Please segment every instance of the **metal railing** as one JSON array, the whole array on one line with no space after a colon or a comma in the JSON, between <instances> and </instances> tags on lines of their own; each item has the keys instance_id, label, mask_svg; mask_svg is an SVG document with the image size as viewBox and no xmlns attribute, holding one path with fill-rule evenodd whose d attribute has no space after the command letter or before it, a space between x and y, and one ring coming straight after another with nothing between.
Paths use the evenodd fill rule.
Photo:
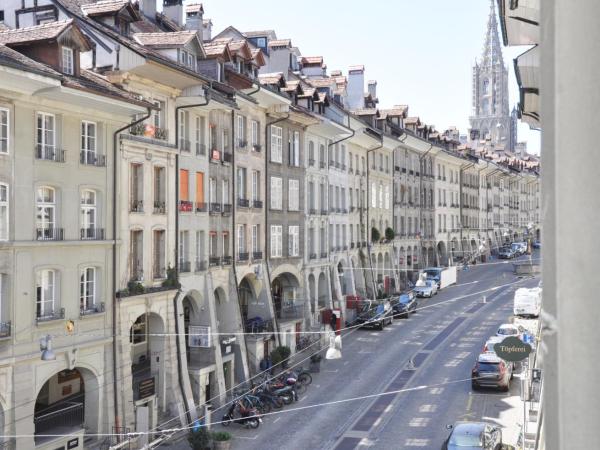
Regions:
<instances>
[{"instance_id":1,"label":"metal railing","mask_svg":"<svg viewBox=\"0 0 600 450\"><path fill-rule=\"evenodd\" d=\"M36 240L41 241L62 241L64 237L64 230L61 228L36 228Z\"/></svg>"},{"instance_id":2,"label":"metal railing","mask_svg":"<svg viewBox=\"0 0 600 450\"><path fill-rule=\"evenodd\" d=\"M195 207L195 211L198 212L206 212L207 210L207 203L203 202L196 202Z\"/></svg>"},{"instance_id":3,"label":"metal railing","mask_svg":"<svg viewBox=\"0 0 600 450\"><path fill-rule=\"evenodd\" d=\"M210 203L210 213L213 214L217 214L221 213L222 208L220 203L219 203L214 202Z\"/></svg>"},{"instance_id":4,"label":"metal railing","mask_svg":"<svg viewBox=\"0 0 600 450\"><path fill-rule=\"evenodd\" d=\"M241 149L246 149L248 144L247 140L243 139L238 139L238 148Z\"/></svg>"},{"instance_id":5,"label":"metal railing","mask_svg":"<svg viewBox=\"0 0 600 450\"><path fill-rule=\"evenodd\" d=\"M187 152L191 152L191 144L190 140L189 140L181 138L179 140L179 149L182 151Z\"/></svg>"},{"instance_id":6,"label":"metal railing","mask_svg":"<svg viewBox=\"0 0 600 450\"><path fill-rule=\"evenodd\" d=\"M142 200L131 200L130 205L130 212L141 213L145 212L144 211L144 201Z\"/></svg>"},{"instance_id":7,"label":"metal railing","mask_svg":"<svg viewBox=\"0 0 600 450\"><path fill-rule=\"evenodd\" d=\"M232 153L228 152L224 152L223 155L223 164L230 164L232 161Z\"/></svg>"},{"instance_id":8,"label":"metal railing","mask_svg":"<svg viewBox=\"0 0 600 450\"><path fill-rule=\"evenodd\" d=\"M84 228L80 229L80 239L83 240L104 240L104 236L105 236L103 228Z\"/></svg>"},{"instance_id":9,"label":"metal railing","mask_svg":"<svg viewBox=\"0 0 600 450\"><path fill-rule=\"evenodd\" d=\"M312 253L309 255L309 259L312 260L317 259L317 255L316 253Z\"/></svg>"},{"instance_id":10,"label":"metal railing","mask_svg":"<svg viewBox=\"0 0 600 450\"><path fill-rule=\"evenodd\" d=\"M221 264L221 258L217 256L210 256L209 259L209 266L214 267L212 266L217 266Z\"/></svg>"},{"instance_id":11,"label":"metal railing","mask_svg":"<svg viewBox=\"0 0 600 450\"><path fill-rule=\"evenodd\" d=\"M262 148L262 146L261 145L257 143L258 144L253 144L253 151L257 152L261 152Z\"/></svg>"},{"instance_id":12,"label":"metal railing","mask_svg":"<svg viewBox=\"0 0 600 450\"><path fill-rule=\"evenodd\" d=\"M65 315L65 308L61 308L59 309L58 309L46 312L45 313L36 315L36 322L41 323L39 322L44 322L61 319L64 319Z\"/></svg>"},{"instance_id":13,"label":"metal railing","mask_svg":"<svg viewBox=\"0 0 600 450\"><path fill-rule=\"evenodd\" d=\"M157 265L155 264L153 268L153 278L156 279L165 279L166 277L166 267L165 267L161 265Z\"/></svg>"},{"instance_id":14,"label":"metal railing","mask_svg":"<svg viewBox=\"0 0 600 450\"><path fill-rule=\"evenodd\" d=\"M250 205L250 201L247 199L242 198L238 198L238 206L241 207L248 208Z\"/></svg>"},{"instance_id":15,"label":"metal railing","mask_svg":"<svg viewBox=\"0 0 600 450\"><path fill-rule=\"evenodd\" d=\"M156 214L166 214L166 202L162 201L154 201L153 208L153 213Z\"/></svg>"},{"instance_id":16,"label":"metal railing","mask_svg":"<svg viewBox=\"0 0 600 450\"><path fill-rule=\"evenodd\" d=\"M80 163L86 165L94 166L99 167L106 167L106 159L105 155L100 155L95 152L87 150L80 150Z\"/></svg>"},{"instance_id":17,"label":"metal railing","mask_svg":"<svg viewBox=\"0 0 600 450\"><path fill-rule=\"evenodd\" d=\"M63 429L66 427L79 427L83 428L84 420L84 403L78 402L65 402L60 404L61 408L42 414L35 415L33 420L35 428L35 435L42 434L58 429Z\"/></svg>"},{"instance_id":18,"label":"metal railing","mask_svg":"<svg viewBox=\"0 0 600 450\"><path fill-rule=\"evenodd\" d=\"M328 254L326 251L323 251L320 253L320 257L323 258L327 258Z\"/></svg>"},{"instance_id":19,"label":"metal railing","mask_svg":"<svg viewBox=\"0 0 600 450\"><path fill-rule=\"evenodd\" d=\"M192 212L193 210L193 204L191 201L181 200L179 202L179 208L178 208L180 212Z\"/></svg>"},{"instance_id":20,"label":"metal railing","mask_svg":"<svg viewBox=\"0 0 600 450\"><path fill-rule=\"evenodd\" d=\"M249 252L239 252L238 255L238 261L248 261L250 256Z\"/></svg>"},{"instance_id":21,"label":"metal railing","mask_svg":"<svg viewBox=\"0 0 600 450\"><path fill-rule=\"evenodd\" d=\"M207 265L206 261L196 261L195 264L195 271L198 272L204 271L207 269Z\"/></svg>"},{"instance_id":22,"label":"metal railing","mask_svg":"<svg viewBox=\"0 0 600 450\"><path fill-rule=\"evenodd\" d=\"M105 304L106 303L102 302L98 305L94 305L90 308L86 308L80 307L80 316L87 316L96 314L100 314L104 312L105 312Z\"/></svg>"},{"instance_id":23,"label":"metal railing","mask_svg":"<svg viewBox=\"0 0 600 450\"><path fill-rule=\"evenodd\" d=\"M263 258L263 252L261 251L256 251L252 252L252 260L255 261L262 260Z\"/></svg>"},{"instance_id":24,"label":"metal railing","mask_svg":"<svg viewBox=\"0 0 600 450\"><path fill-rule=\"evenodd\" d=\"M263 207L263 202L260 200L253 200L252 205L253 208L262 209Z\"/></svg>"},{"instance_id":25,"label":"metal railing","mask_svg":"<svg viewBox=\"0 0 600 450\"><path fill-rule=\"evenodd\" d=\"M187 261L180 261L178 266L180 274L181 273L187 273L191 272L191 262Z\"/></svg>"},{"instance_id":26,"label":"metal railing","mask_svg":"<svg viewBox=\"0 0 600 450\"><path fill-rule=\"evenodd\" d=\"M232 210L232 205L230 204L224 203L223 206L222 214L225 215L230 215Z\"/></svg>"},{"instance_id":27,"label":"metal railing","mask_svg":"<svg viewBox=\"0 0 600 450\"><path fill-rule=\"evenodd\" d=\"M225 265L231 265L232 263L232 257L228 255L222 257L222 264Z\"/></svg>"},{"instance_id":28,"label":"metal railing","mask_svg":"<svg viewBox=\"0 0 600 450\"><path fill-rule=\"evenodd\" d=\"M37 144L35 150L35 158L41 160L45 160L63 163L65 162L65 151L54 146L45 145L41 144Z\"/></svg>"}]
</instances>

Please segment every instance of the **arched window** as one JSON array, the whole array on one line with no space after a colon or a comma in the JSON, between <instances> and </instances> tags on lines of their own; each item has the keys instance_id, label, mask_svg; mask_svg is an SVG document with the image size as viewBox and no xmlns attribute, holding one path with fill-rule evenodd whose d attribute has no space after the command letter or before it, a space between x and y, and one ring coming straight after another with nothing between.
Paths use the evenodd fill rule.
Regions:
<instances>
[{"instance_id":1,"label":"arched window","mask_svg":"<svg viewBox=\"0 0 600 450\"><path fill-rule=\"evenodd\" d=\"M486 79L483 81L482 90L483 94L488 94L489 92L489 81L490 80Z\"/></svg>"},{"instance_id":2,"label":"arched window","mask_svg":"<svg viewBox=\"0 0 600 450\"><path fill-rule=\"evenodd\" d=\"M86 189L81 192L80 205L81 229L81 239L97 239L101 237L97 235L97 195L94 190Z\"/></svg>"},{"instance_id":3,"label":"arched window","mask_svg":"<svg viewBox=\"0 0 600 450\"><path fill-rule=\"evenodd\" d=\"M4 183L0 183L0 241L4 241L8 240L9 230L9 189L8 185Z\"/></svg>"},{"instance_id":4,"label":"arched window","mask_svg":"<svg viewBox=\"0 0 600 450\"><path fill-rule=\"evenodd\" d=\"M36 216L37 240L50 240L57 239L58 230L56 228L56 196L55 189L45 186L37 188L36 197L36 205L37 209Z\"/></svg>"}]
</instances>

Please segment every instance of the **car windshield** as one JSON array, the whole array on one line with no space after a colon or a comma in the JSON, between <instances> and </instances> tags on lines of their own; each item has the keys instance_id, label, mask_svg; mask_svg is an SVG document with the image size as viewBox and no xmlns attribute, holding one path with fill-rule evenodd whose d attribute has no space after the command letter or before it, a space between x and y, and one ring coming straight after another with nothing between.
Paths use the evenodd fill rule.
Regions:
<instances>
[{"instance_id":1,"label":"car windshield","mask_svg":"<svg viewBox=\"0 0 600 450\"><path fill-rule=\"evenodd\" d=\"M518 333L519 332L515 329L511 328L501 328L498 330L498 334L501 335L517 335Z\"/></svg>"},{"instance_id":2,"label":"car windshield","mask_svg":"<svg viewBox=\"0 0 600 450\"><path fill-rule=\"evenodd\" d=\"M481 372L497 372L499 369L499 363L479 362L478 365L478 370Z\"/></svg>"},{"instance_id":3,"label":"car windshield","mask_svg":"<svg viewBox=\"0 0 600 450\"><path fill-rule=\"evenodd\" d=\"M458 433L454 432L450 439L449 444L459 447L477 447L482 445L482 439L481 435L463 434Z\"/></svg>"},{"instance_id":4,"label":"car windshield","mask_svg":"<svg viewBox=\"0 0 600 450\"><path fill-rule=\"evenodd\" d=\"M436 277L438 275L438 271L432 270L427 270L426 273L428 277Z\"/></svg>"}]
</instances>

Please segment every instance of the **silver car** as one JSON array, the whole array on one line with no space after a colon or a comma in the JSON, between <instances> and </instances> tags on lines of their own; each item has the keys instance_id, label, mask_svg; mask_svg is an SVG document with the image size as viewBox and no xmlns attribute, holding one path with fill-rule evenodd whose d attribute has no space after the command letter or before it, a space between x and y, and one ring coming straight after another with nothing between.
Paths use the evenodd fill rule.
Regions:
<instances>
[{"instance_id":1,"label":"silver car","mask_svg":"<svg viewBox=\"0 0 600 450\"><path fill-rule=\"evenodd\" d=\"M421 286L416 286L412 289L417 297L426 297L430 298L437 294L438 290L437 283L432 280L426 280L425 285Z\"/></svg>"},{"instance_id":2,"label":"silver car","mask_svg":"<svg viewBox=\"0 0 600 450\"><path fill-rule=\"evenodd\" d=\"M502 433L499 427L483 422L461 422L447 428L453 430L442 446L442 450L499 450L503 449L502 438Z\"/></svg>"}]
</instances>

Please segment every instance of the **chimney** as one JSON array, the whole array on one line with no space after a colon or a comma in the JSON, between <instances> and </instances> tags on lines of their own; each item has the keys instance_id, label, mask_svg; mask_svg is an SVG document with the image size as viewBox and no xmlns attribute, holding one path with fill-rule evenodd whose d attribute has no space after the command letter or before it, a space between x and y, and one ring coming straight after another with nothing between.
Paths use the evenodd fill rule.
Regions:
<instances>
[{"instance_id":1,"label":"chimney","mask_svg":"<svg viewBox=\"0 0 600 450\"><path fill-rule=\"evenodd\" d=\"M183 27L183 9L182 0L163 0L163 14L178 25Z\"/></svg>"},{"instance_id":2,"label":"chimney","mask_svg":"<svg viewBox=\"0 0 600 450\"><path fill-rule=\"evenodd\" d=\"M157 0L139 0L139 9L142 14L150 20L154 21L156 17L157 7Z\"/></svg>"},{"instance_id":3,"label":"chimney","mask_svg":"<svg viewBox=\"0 0 600 450\"><path fill-rule=\"evenodd\" d=\"M357 66L350 66L348 73L347 96L347 103L350 110L360 109L364 108L364 66L359 65Z\"/></svg>"},{"instance_id":4,"label":"chimney","mask_svg":"<svg viewBox=\"0 0 600 450\"><path fill-rule=\"evenodd\" d=\"M185 26L186 30L191 30L199 32L203 31L203 17L204 11L202 5L203 4L196 3L190 4L185 7L185 15L186 19Z\"/></svg>"},{"instance_id":5,"label":"chimney","mask_svg":"<svg viewBox=\"0 0 600 450\"><path fill-rule=\"evenodd\" d=\"M203 20L202 29L202 40L205 42L210 41L212 38L212 23L211 19L205 19L207 20Z\"/></svg>"},{"instance_id":6,"label":"chimney","mask_svg":"<svg viewBox=\"0 0 600 450\"><path fill-rule=\"evenodd\" d=\"M371 96L373 100L376 100L377 98L376 92L377 88L377 81L375 80L370 80L368 83L368 92Z\"/></svg>"}]
</instances>

